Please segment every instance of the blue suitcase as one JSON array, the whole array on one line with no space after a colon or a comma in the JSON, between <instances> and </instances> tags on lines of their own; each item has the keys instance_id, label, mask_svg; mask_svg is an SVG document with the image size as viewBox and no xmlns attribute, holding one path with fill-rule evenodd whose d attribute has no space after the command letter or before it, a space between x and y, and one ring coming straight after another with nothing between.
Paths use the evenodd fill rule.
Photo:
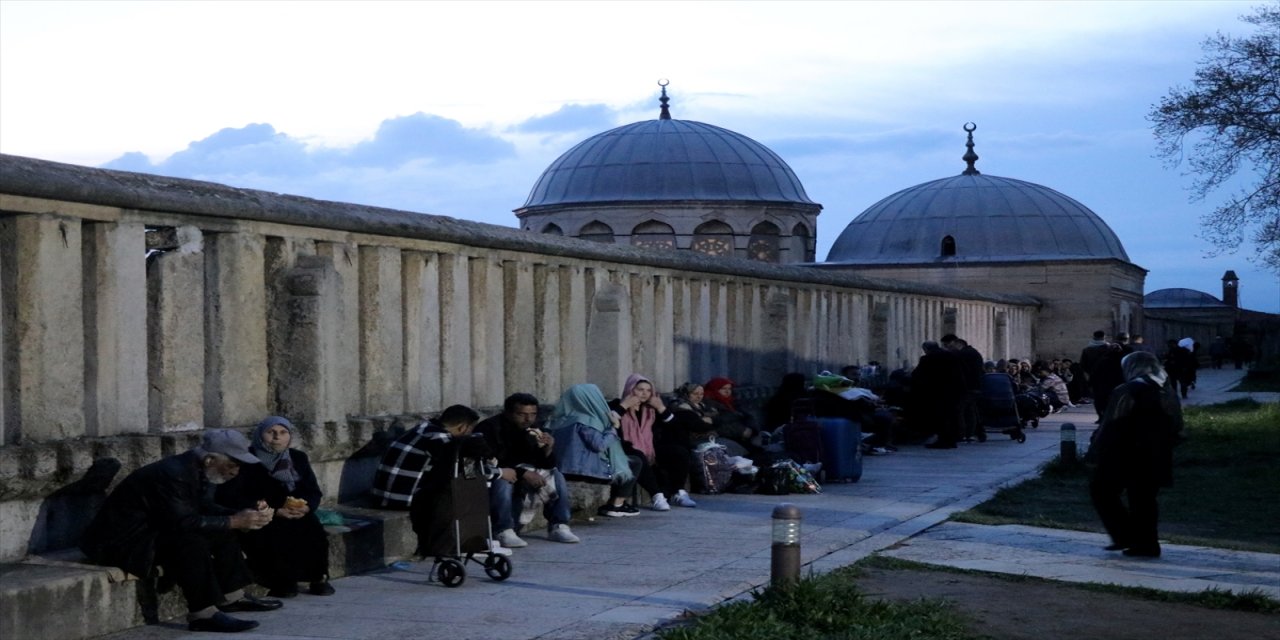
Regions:
<instances>
[{"instance_id":1,"label":"blue suitcase","mask_svg":"<svg viewBox=\"0 0 1280 640\"><path fill-rule=\"evenodd\" d=\"M823 449L823 468L824 482L857 482L862 474L863 459L861 443L861 431L859 423L843 418L821 417L817 419L821 428Z\"/></svg>"}]
</instances>

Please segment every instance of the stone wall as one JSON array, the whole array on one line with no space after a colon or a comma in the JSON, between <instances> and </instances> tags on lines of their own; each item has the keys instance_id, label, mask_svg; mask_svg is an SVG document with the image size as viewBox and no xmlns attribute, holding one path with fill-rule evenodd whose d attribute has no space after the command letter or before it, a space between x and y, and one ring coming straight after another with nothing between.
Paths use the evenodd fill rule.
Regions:
<instances>
[{"instance_id":1,"label":"stone wall","mask_svg":"<svg viewBox=\"0 0 1280 640\"><path fill-rule=\"evenodd\" d=\"M322 467L321 479L330 498L361 484L372 446L399 415L433 412L455 402L494 408L512 391L528 391L552 403L568 384L592 381L613 397L630 371L645 372L661 390L725 373L744 385L771 385L789 370L814 371L873 359L888 363L915 362L920 342L954 329L981 349L1030 350L1039 304L1031 297L895 282L788 266L607 245L434 216L237 189L220 185L0 156L0 548L0 560L69 543L74 536L48 522L69 486L100 496L102 469L90 474L95 460L125 461L115 479L142 463L183 447L201 427L246 427L269 413L285 415L304 427L303 443Z\"/></svg>"}]
</instances>

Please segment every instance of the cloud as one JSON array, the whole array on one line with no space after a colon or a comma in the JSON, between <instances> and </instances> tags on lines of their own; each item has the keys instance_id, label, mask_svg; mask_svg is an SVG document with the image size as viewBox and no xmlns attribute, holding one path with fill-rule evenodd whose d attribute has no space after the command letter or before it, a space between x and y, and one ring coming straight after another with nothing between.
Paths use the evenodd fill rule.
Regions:
<instances>
[{"instance_id":1,"label":"cloud","mask_svg":"<svg viewBox=\"0 0 1280 640\"><path fill-rule=\"evenodd\" d=\"M352 163L362 166L393 167L412 160L482 164L513 156L516 148L510 142L481 130L464 128L458 121L420 112L412 115L383 120L372 140L359 143L350 150L348 157Z\"/></svg>"},{"instance_id":2,"label":"cloud","mask_svg":"<svg viewBox=\"0 0 1280 640\"><path fill-rule=\"evenodd\" d=\"M522 133L544 133L597 132L610 129L616 126L619 113L605 104L568 104L549 114L532 117L514 126L513 130Z\"/></svg>"}]
</instances>

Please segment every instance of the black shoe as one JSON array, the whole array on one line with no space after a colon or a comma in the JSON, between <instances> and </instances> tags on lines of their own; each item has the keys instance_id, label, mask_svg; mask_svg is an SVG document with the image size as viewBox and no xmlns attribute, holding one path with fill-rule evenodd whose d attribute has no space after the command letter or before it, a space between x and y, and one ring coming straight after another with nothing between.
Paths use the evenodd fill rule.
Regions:
<instances>
[{"instance_id":1,"label":"black shoe","mask_svg":"<svg viewBox=\"0 0 1280 640\"><path fill-rule=\"evenodd\" d=\"M246 594L241 599L234 602L218 605L217 608L223 612L231 613L238 612L264 612L276 610L282 607L283 603L278 600L262 599Z\"/></svg>"},{"instance_id":2,"label":"black shoe","mask_svg":"<svg viewBox=\"0 0 1280 640\"><path fill-rule=\"evenodd\" d=\"M1130 546L1128 544L1120 543L1114 543L1104 547L1104 550L1109 551L1121 551L1126 549Z\"/></svg>"},{"instance_id":3,"label":"black shoe","mask_svg":"<svg viewBox=\"0 0 1280 640\"><path fill-rule=\"evenodd\" d=\"M296 584L269 589L267 595L272 598L292 598L297 596L299 592Z\"/></svg>"},{"instance_id":4,"label":"black shoe","mask_svg":"<svg viewBox=\"0 0 1280 640\"><path fill-rule=\"evenodd\" d=\"M257 621L238 619L219 612L209 618L190 620L188 624L189 631L235 633L249 630L260 626Z\"/></svg>"},{"instance_id":5,"label":"black shoe","mask_svg":"<svg viewBox=\"0 0 1280 640\"><path fill-rule=\"evenodd\" d=\"M309 594L317 596L327 596L335 594L335 588L326 580L322 580L320 581L315 581L310 583L308 591Z\"/></svg>"},{"instance_id":6,"label":"black shoe","mask_svg":"<svg viewBox=\"0 0 1280 640\"><path fill-rule=\"evenodd\" d=\"M1131 557L1138 557L1157 558L1161 556L1161 548L1157 545L1155 546L1138 546L1127 548L1123 551L1123 555Z\"/></svg>"}]
</instances>

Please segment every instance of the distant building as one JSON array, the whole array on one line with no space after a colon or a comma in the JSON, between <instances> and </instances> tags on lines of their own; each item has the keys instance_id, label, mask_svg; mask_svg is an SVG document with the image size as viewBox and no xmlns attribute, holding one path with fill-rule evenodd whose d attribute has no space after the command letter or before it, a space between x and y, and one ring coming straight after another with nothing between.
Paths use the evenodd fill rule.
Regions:
<instances>
[{"instance_id":1,"label":"distant building","mask_svg":"<svg viewBox=\"0 0 1280 640\"><path fill-rule=\"evenodd\" d=\"M1168 288L1151 292L1144 297L1145 317L1143 332L1147 343L1162 354L1168 340L1179 340L1188 336L1200 345L1199 355L1206 356L1208 347L1216 337L1220 336L1226 340L1241 340L1251 345L1259 358L1280 354L1280 315L1238 308L1240 280L1234 271L1229 270L1222 276L1222 299L1201 291L1184 288Z\"/></svg>"},{"instance_id":2,"label":"distant building","mask_svg":"<svg viewBox=\"0 0 1280 640\"><path fill-rule=\"evenodd\" d=\"M592 136L560 156L538 177L525 204L515 211L523 229L602 242L743 258L775 263L810 262L814 260L817 216L823 207L809 199L795 173L776 153L746 136L709 124L671 118L664 82L658 119L629 124Z\"/></svg>"}]
</instances>

